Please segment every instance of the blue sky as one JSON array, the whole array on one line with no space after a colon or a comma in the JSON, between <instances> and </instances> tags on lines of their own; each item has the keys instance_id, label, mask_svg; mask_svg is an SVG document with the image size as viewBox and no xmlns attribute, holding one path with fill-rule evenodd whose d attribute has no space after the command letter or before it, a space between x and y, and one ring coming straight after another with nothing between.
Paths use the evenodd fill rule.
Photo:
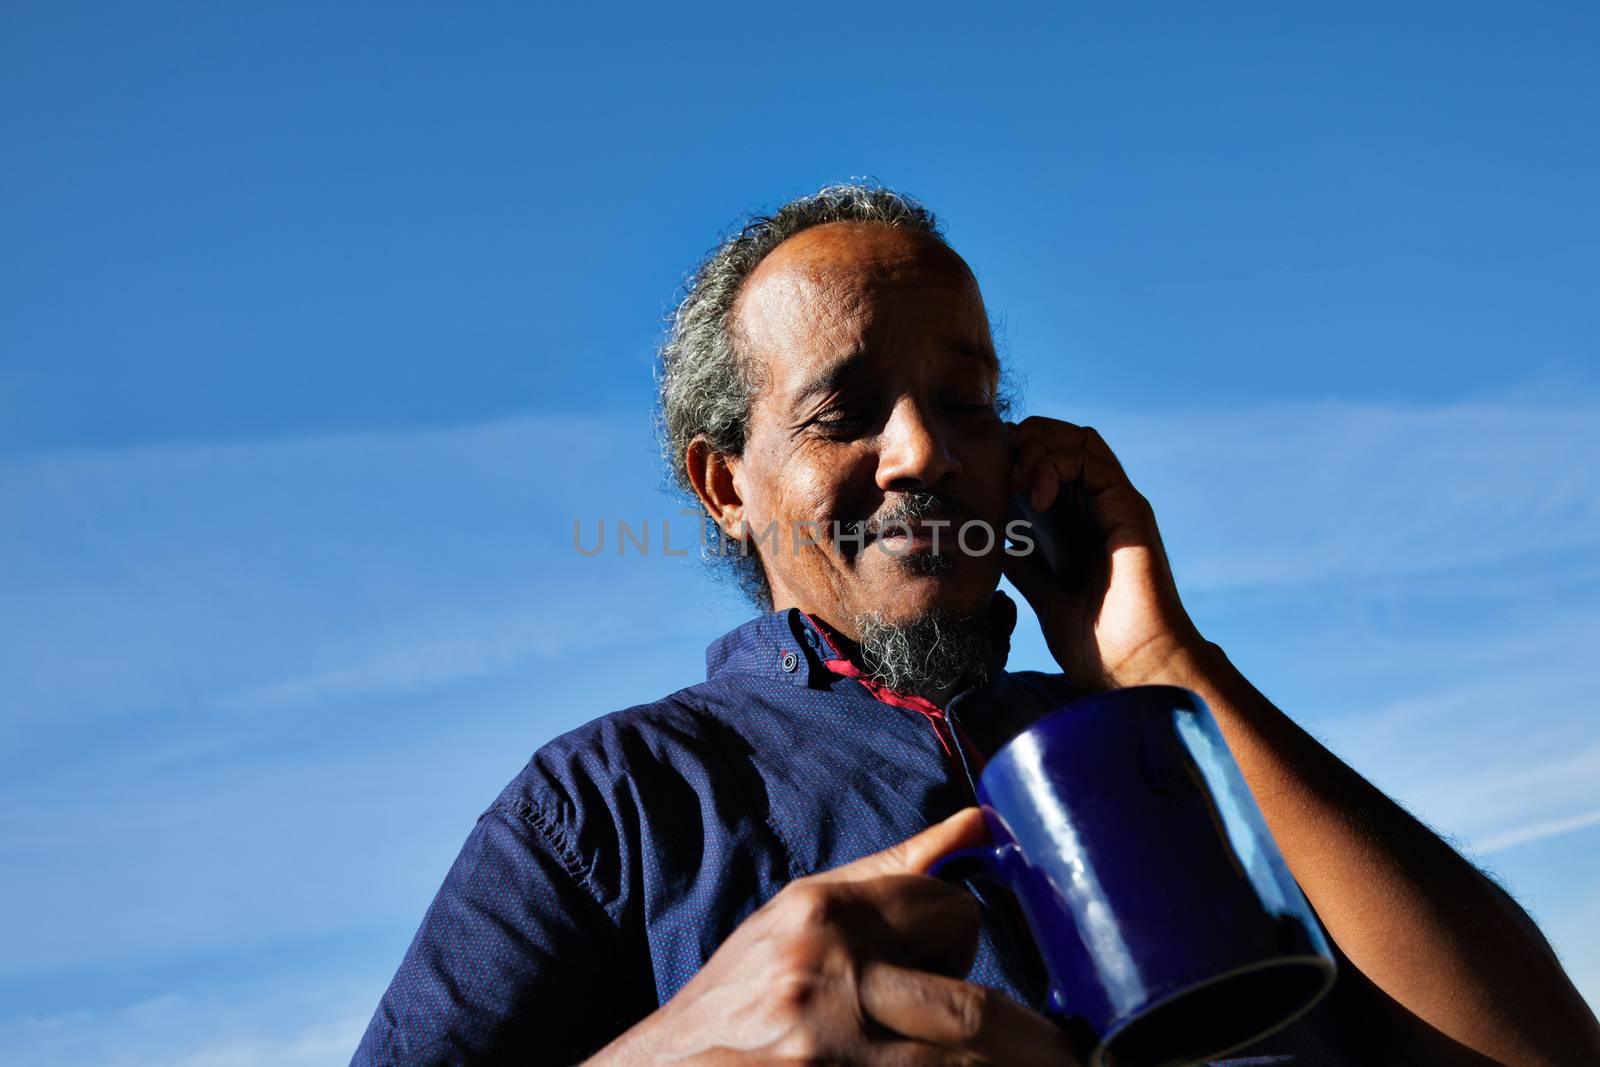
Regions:
<instances>
[{"instance_id":1,"label":"blue sky","mask_svg":"<svg viewBox=\"0 0 1600 1067\"><path fill-rule=\"evenodd\" d=\"M1598 13L1579 4L1330 5L1293 13L1277 5L1015 6L979 17L969 5L472 7L11 4L0 39L0 634L0 1043L15 1064L342 1064L474 818L540 742L587 719L698 680L705 644L748 614L691 560L575 555L572 519L673 519L650 439L651 351L682 274L744 213L853 175L873 175L930 203L978 275L1029 410L1098 426L1152 501L1191 613L1263 690L1338 752L1506 880L1548 931L1592 1003L1600 1001L1600 750L1590 659L1600 640L1600 220ZM1013 664L1045 666L1044 647L1026 619Z\"/></svg>"}]
</instances>

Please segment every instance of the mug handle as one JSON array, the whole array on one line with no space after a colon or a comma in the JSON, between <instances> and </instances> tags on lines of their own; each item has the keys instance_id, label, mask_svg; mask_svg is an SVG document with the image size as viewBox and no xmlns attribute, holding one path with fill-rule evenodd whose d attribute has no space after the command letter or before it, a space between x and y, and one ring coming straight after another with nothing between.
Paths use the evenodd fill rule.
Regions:
<instances>
[{"instance_id":1,"label":"mug handle","mask_svg":"<svg viewBox=\"0 0 1600 1067\"><path fill-rule=\"evenodd\" d=\"M988 880L1012 891L1010 872L1020 856L1021 850L1016 844L1008 843L996 846L984 846L961 849L942 857L929 868L928 874L946 881ZM1064 996L1052 982L1048 991L1048 1009L1057 1016L1057 1022L1070 1029L1072 1021ZM1083 1041L1080 1034L1076 1040Z\"/></svg>"},{"instance_id":2,"label":"mug handle","mask_svg":"<svg viewBox=\"0 0 1600 1067\"><path fill-rule=\"evenodd\" d=\"M1008 843L997 846L988 845L957 850L936 861L927 872L930 876L956 882L979 878L994 881L1010 889L1008 874L1015 855L1020 851L1015 844Z\"/></svg>"}]
</instances>

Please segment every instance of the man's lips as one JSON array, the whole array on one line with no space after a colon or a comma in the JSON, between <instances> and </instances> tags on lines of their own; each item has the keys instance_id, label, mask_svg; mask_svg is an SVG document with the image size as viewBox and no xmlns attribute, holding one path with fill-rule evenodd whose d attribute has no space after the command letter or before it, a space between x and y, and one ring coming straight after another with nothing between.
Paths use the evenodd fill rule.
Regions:
<instances>
[{"instance_id":1,"label":"man's lips","mask_svg":"<svg viewBox=\"0 0 1600 1067\"><path fill-rule=\"evenodd\" d=\"M931 550L937 541L941 553L954 547L961 520L936 516L927 516L916 519L883 524L878 531L868 533L864 543L881 542L885 550L908 551L925 547Z\"/></svg>"}]
</instances>

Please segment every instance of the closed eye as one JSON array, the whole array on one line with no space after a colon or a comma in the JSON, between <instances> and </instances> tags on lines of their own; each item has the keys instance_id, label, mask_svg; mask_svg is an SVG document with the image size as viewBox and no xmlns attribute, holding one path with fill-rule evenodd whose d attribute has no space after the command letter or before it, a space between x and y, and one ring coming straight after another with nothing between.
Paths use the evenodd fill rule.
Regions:
<instances>
[{"instance_id":1,"label":"closed eye","mask_svg":"<svg viewBox=\"0 0 1600 1067\"><path fill-rule=\"evenodd\" d=\"M997 413L996 403L988 398L981 401L951 401L946 404L947 410L963 416L991 416Z\"/></svg>"},{"instance_id":2,"label":"closed eye","mask_svg":"<svg viewBox=\"0 0 1600 1067\"><path fill-rule=\"evenodd\" d=\"M834 436L846 435L865 429L870 421L868 416L851 413L827 413L812 419L810 425Z\"/></svg>"}]
</instances>

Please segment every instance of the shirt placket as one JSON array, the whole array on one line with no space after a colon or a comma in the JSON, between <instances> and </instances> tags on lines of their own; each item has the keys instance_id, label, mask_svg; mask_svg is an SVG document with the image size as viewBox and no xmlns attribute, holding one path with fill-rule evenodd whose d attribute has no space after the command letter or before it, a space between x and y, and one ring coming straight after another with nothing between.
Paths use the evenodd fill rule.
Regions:
<instances>
[{"instance_id":1,"label":"shirt placket","mask_svg":"<svg viewBox=\"0 0 1600 1067\"><path fill-rule=\"evenodd\" d=\"M918 695L899 692L869 677L853 662L841 654L821 626L807 615L814 631L824 644L824 666L834 674L857 681L880 703L915 711L928 722L950 766L959 772L967 792L975 801L977 774L981 771L982 757L955 719L930 701Z\"/></svg>"}]
</instances>

